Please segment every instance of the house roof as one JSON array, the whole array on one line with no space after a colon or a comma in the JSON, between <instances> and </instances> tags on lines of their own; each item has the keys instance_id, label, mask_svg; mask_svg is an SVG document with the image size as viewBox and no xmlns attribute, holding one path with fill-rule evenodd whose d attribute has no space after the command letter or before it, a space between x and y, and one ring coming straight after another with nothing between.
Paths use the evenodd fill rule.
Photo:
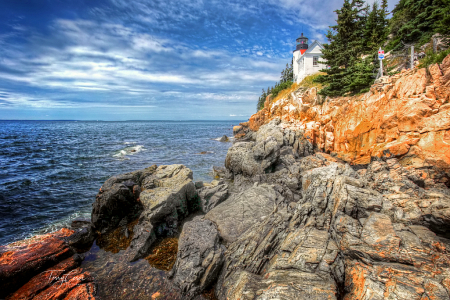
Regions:
<instances>
[{"instance_id":1,"label":"house roof","mask_svg":"<svg viewBox=\"0 0 450 300\"><path fill-rule=\"evenodd\" d=\"M311 50L317 45L318 45L320 49L324 49L323 45L318 41L316 39L312 44L308 46L308 49L301 49L300 52L301 50L301 55L298 57L297 62L298 62L303 55L307 52L311 52L309 51Z\"/></svg>"}]
</instances>

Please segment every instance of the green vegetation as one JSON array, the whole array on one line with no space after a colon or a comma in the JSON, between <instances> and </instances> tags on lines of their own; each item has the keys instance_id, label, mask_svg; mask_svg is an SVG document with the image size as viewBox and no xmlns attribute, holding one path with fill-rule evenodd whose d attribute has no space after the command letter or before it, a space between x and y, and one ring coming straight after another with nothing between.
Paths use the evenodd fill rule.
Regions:
<instances>
[{"instance_id":1,"label":"green vegetation","mask_svg":"<svg viewBox=\"0 0 450 300\"><path fill-rule=\"evenodd\" d=\"M355 94L368 91L373 81L379 67L379 62L377 58L377 49L383 45L387 45L385 50L395 50L404 49L405 44L419 46L429 42L433 34L438 33L448 37L450 33L450 0L401 0L394 9L392 18L387 20L387 0L382 0L381 5L376 2L370 8L361 0L345 0L341 9L337 10L337 25L331 26L327 36L329 43L324 45L323 56L330 68L325 71L326 75L318 77L316 81L322 83L325 87L319 92L323 95L336 96L347 94ZM421 62L421 68L433 63L440 62L449 52L434 53L430 50L426 52L426 56ZM388 71L394 69L395 62L391 61ZM400 64L403 59L398 59Z\"/></svg>"},{"instance_id":2,"label":"green vegetation","mask_svg":"<svg viewBox=\"0 0 450 300\"><path fill-rule=\"evenodd\" d=\"M273 97L276 97L280 91L289 88L292 84L294 82L290 81L285 81L287 82L282 82L275 86L275 88L271 90L271 93Z\"/></svg>"},{"instance_id":3,"label":"green vegetation","mask_svg":"<svg viewBox=\"0 0 450 300\"><path fill-rule=\"evenodd\" d=\"M262 109L267 96L272 94L273 98L279 94L284 97L300 86L307 87L318 85L321 89L319 93L325 96L332 96L351 95L366 92L373 83L379 68L379 62L377 54L378 48L382 47L386 53L391 50L397 53L384 62L385 70L391 76L409 63L405 47L414 44L416 50L426 43L430 42L432 36L437 33L441 34L442 41L448 48L450 44L450 0L400 0L392 12L392 18L388 20L387 0L380 0L370 6L363 0L344 0L342 7L335 11L337 15L336 25L330 26L327 34L328 44L324 44L323 57L327 62L319 62L329 66L323 73L310 76L304 79L300 85L293 84L292 63L283 70L281 81L263 92L258 102L257 109ZM430 45L427 49L425 58L421 59L419 67L426 67L434 63L441 63L444 58L450 54L450 49L435 53Z\"/></svg>"},{"instance_id":4,"label":"green vegetation","mask_svg":"<svg viewBox=\"0 0 450 300\"><path fill-rule=\"evenodd\" d=\"M419 67L421 68L426 67L430 65L435 63L439 63L440 64L446 56L450 54L450 48L448 49L434 54L432 50L428 50L426 53L425 59L424 57L422 60L421 58Z\"/></svg>"},{"instance_id":5,"label":"green vegetation","mask_svg":"<svg viewBox=\"0 0 450 300\"><path fill-rule=\"evenodd\" d=\"M268 87L266 92L263 88L262 93L263 94L259 97L257 105L257 111L261 110L264 106L265 99L266 99L268 95L272 95L274 97L282 90L288 88L292 85L293 79L293 60L292 60L290 65L286 63L286 67L281 73L281 75L280 82L277 82L274 87Z\"/></svg>"},{"instance_id":6,"label":"green vegetation","mask_svg":"<svg viewBox=\"0 0 450 300\"><path fill-rule=\"evenodd\" d=\"M393 16L390 22L390 31L392 38L388 45L388 49L398 50L406 43L411 44L422 45L428 42L433 34L438 33L445 35L450 35L450 0L400 0L393 11Z\"/></svg>"},{"instance_id":7,"label":"green vegetation","mask_svg":"<svg viewBox=\"0 0 450 300\"><path fill-rule=\"evenodd\" d=\"M314 74L306 76L300 83L299 86L301 86L308 89L314 87L318 87L316 88L320 89L322 88L322 84L318 82L317 81L318 78L327 73L319 72Z\"/></svg>"},{"instance_id":8,"label":"green vegetation","mask_svg":"<svg viewBox=\"0 0 450 300\"><path fill-rule=\"evenodd\" d=\"M325 86L319 93L323 95L334 96L338 96L349 93L354 94L366 91L373 82L374 72L378 68L377 51L378 47L385 40L388 33L387 10L387 0L383 0L380 8L376 1L371 8L365 4L363 0L345 0L341 9L336 10L337 16L337 24L331 27L326 36L330 43L324 45L323 56L330 68L325 70L326 75L320 76L315 80Z\"/></svg>"}]
</instances>

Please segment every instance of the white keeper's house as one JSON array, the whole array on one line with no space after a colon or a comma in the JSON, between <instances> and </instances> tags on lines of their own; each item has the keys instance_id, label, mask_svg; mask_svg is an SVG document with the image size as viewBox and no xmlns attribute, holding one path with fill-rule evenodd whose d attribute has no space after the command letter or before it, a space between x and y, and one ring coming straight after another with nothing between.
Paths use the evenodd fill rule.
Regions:
<instances>
[{"instance_id":1,"label":"white keeper's house","mask_svg":"<svg viewBox=\"0 0 450 300\"><path fill-rule=\"evenodd\" d=\"M293 53L293 68L294 82L299 83L307 76L315 73L326 67L324 64L319 64L319 61L325 61L321 58L322 56L322 49L324 48L321 43L316 40L310 45L308 43L308 38L303 36L303 32L300 37L296 39L297 44L296 49Z\"/></svg>"}]
</instances>

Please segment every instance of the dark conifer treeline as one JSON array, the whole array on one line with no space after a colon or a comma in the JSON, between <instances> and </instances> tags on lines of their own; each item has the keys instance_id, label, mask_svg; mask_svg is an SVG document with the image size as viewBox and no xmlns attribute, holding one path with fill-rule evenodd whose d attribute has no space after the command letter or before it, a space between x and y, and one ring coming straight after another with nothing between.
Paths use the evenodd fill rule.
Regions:
<instances>
[{"instance_id":1,"label":"dark conifer treeline","mask_svg":"<svg viewBox=\"0 0 450 300\"><path fill-rule=\"evenodd\" d=\"M286 68L281 72L280 82L275 83L275 87L268 87L267 90L262 89L262 93L258 100L257 107L257 111L262 110L260 109L264 108L264 103L267 96L270 95L276 96L279 92L280 91L289 87L292 85L293 77L293 63L291 60L291 64L286 64Z\"/></svg>"},{"instance_id":2,"label":"dark conifer treeline","mask_svg":"<svg viewBox=\"0 0 450 300\"><path fill-rule=\"evenodd\" d=\"M424 44L428 42L433 34L438 33L446 35L450 35L450 0L400 0L393 11L393 15L390 21L390 32L392 35L392 39L389 44L389 48L396 50L402 47L404 43Z\"/></svg>"},{"instance_id":3,"label":"dark conifer treeline","mask_svg":"<svg viewBox=\"0 0 450 300\"><path fill-rule=\"evenodd\" d=\"M335 11L337 14L337 24L330 27L326 36L328 39L329 43L324 45L323 54L322 58L327 60L328 69L322 71L327 73L316 80L326 86L319 92L324 95L337 96L347 93L356 93L366 91L373 82L375 73L378 67L377 54L377 50L386 39L388 34L387 5L387 0L382 0L381 6L376 2L370 7L362 0L345 0L341 9Z\"/></svg>"}]
</instances>

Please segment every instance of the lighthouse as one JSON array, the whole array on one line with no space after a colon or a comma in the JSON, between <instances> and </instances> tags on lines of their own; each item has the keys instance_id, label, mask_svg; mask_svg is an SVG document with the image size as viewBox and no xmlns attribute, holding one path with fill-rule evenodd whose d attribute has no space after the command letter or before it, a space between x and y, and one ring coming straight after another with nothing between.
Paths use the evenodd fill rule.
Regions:
<instances>
[{"instance_id":1,"label":"lighthouse","mask_svg":"<svg viewBox=\"0 0 450 300\"><path fill-rule=\"evenodd\" d=\"M325 66L319 63L321 60L323 47L321 43L315 40L310 46L308 42L309 39L301 33L301 36L296 39L296 48L293 52L293 68L294 82L300 83L306 76L313 74L319 71Z\"/></svg>"}]
</instances>

